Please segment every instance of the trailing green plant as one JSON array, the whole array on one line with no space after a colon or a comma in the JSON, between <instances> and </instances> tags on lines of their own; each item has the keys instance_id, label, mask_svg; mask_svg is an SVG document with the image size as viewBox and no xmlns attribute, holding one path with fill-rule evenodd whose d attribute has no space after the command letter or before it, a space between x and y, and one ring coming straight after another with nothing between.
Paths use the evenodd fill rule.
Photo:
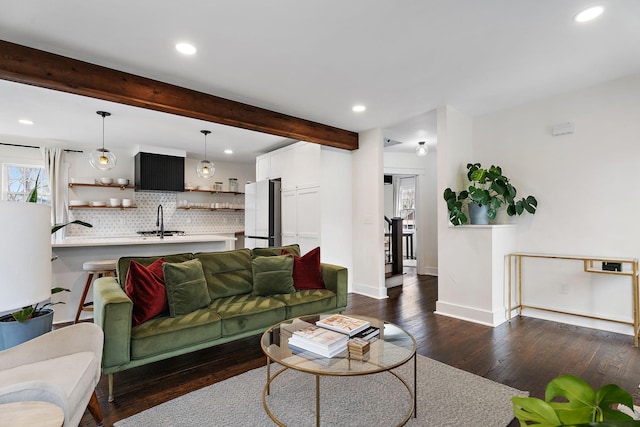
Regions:
<instances>
[{"instance_id":1,"label":"trailing green plant","mask_svg":"<svg viewBox=\"0 0 640 427\"><path fill-rule=\"evenodd\" d=\"M505 206L508 216L520 215L526 212L535 214L537 207L537 199L533 196L529 196L516 200L517 191L508 178L502 174L502 168L493 165L488 169L482 168L480 163L467 163L467 177L470 183L467 189L457 193L450 188L446 188L443 195L449 212L449 219L453 225L460 225L468 223L468 219L462 207L472 202L482 206L487 206L487 215L489 219L494 220L500 207Z\"/></svg>"},{"instance_id":2,"label":"trailing green plant","mask_svg":"<svg viewBox=\"0 0 640 427\"><path fill-rule=\"evenodd\" d=\"M59 304L65 304L61 301L59 302L48 302L41 305L40 304L36 304L24 307L20 310L11 313L12 318L19 322L23 322L33 317L40 315L48 307ZM51 228L51 234L53 234L57 231L71 224L78 224L90 228L93 226L86 222L78 220L60 224L54 224ZM29 194L26 200L29 203L37 203L38 197L37 189L39 178L39 174L37 175L34 187ZM51 295L61 292L70 292L70 290L62 287L55 287L51 289Z\"/></svg>"},{"instance_id":3,"label":"trailing green plant","mask_svg":"<svg viewBox=\"0 0 640 427\"><path fill-rule=\"evenodd\" d=\"M605 385L596 391L583 379L570 375L562 375L549 382L546 388L544 400L532 397L512 397L513 411L521 426L535 425L543 427L560 426L640 426L640 421L636 421L630 416L618 410L618 405L623 405L633 410L633 400L631 395L625 390L614 384Z\"/></svg>"}]
</instances>

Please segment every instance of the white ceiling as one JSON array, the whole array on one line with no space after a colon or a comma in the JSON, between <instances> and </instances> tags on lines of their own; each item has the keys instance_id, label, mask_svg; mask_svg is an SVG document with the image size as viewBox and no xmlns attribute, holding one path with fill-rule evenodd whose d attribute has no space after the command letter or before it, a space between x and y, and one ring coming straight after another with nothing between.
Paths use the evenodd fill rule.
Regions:
<instances>
[{"instance_id":1,"label":"white ceiling","mask_svg":"<svg viewBox=\"0 0 640 427\"><path fill-rule=\"evenodd\" d=\"M474 116L631 74L640 73L640 0L405 0L398 2L383 0L262 0L226 1L113 0L109 2L62 0L0 0L0 39L52 52L352 131L384 128L385 137L404 142L389 151L413 150L421 139L435 144L435 108L447 104ZM191 157L201 157L204 145L200 129L214 130L207 140L211 160L231 160L219 153L229 146L239 153L232 158L244 161L287 142L281 138L130 107L0 81L0 135L11 140L32 137L53 139L72 146L97 147L101 141L101 118L94 113L101 108L114 114L106 120L106 145L115 149L134 144L165 146L187 150ZM589 24L576 24L571 19L578 11L595 3L606 7L604 15ZM172 47L181 40L195 44L199 52L193 57L182 56ZM15 124L22 117L32 118L37 123L30 127ZM363 113L352 113L351 106L363 103L368 109Z\"/></svg>"}]
</instances>

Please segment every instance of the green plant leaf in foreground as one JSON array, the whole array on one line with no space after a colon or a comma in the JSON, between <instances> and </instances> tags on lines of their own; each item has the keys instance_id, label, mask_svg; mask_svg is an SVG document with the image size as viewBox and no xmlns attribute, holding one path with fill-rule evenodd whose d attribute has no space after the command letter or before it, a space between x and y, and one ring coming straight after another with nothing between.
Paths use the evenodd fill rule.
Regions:
<instances>
[{"instance_id":1,"label":"green plant leaf in foreground","mask_svg":"<svg viewBox=\"0 0 640 427\"><path fill-rule=\"evenodd\" d=\"M561 375L548 383L545 393L545 401L533 397L525 398L516 397L512 398L514 414L522 426L532 425L547 426L587 426L592 425L603 426L640 426L640 420L634 420L628 415L612 407L621 404L633 409L633 401L630 394L618 386L612 384L601 387L596 393L586 381L571 375Z\"/></svg>"},{"instance_id":2,"label":"green plant leaf in foreground","mask_svg":"<svg viewBox=\"0 0 640 427\"><path fill-rule=\"evenodd\" d=\"M512 397L512 402L514 411L514 415L518 420L522 426L526 426L528 421L532 421L532 424L543 426L560 426L560 420L551 406L543 400L531 397Z\"/></svg>"}]
</instances>

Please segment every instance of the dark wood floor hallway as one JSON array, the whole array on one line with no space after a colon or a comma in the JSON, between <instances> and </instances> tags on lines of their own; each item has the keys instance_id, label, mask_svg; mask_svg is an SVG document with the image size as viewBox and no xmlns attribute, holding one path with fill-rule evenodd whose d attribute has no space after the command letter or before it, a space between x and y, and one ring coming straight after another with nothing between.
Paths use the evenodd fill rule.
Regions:
<instances>
[{"instance_id":1,"label":"dark wood floor hallway","mask_svg":"<svg viewBox=\"0 0 640 427\"><path fill-rule=\"evenodd\" d=\"M378 317L402 326L416 338L419 354L515 388L530 391L532 396L542 397L547 382L561 374L579 375L596 388L609 383L616 383L631 393L637 405L640 400L640 354L638 349L633 347L633 338L629 336L530 318L516 318L495 328L488 327L434 314L437 297L437 276L415 276L415 269L407 268L403 286L389 289L387 299L379 300L350 293L347 313L367 315ZM115 403L107 403L107 378L103 376L97 390L99 401L105 417L105 426L181 395L264 365L265 359L256 336L115 374ZM87 411L80 426L95 426Z\"/></svg>"}]
</instances>

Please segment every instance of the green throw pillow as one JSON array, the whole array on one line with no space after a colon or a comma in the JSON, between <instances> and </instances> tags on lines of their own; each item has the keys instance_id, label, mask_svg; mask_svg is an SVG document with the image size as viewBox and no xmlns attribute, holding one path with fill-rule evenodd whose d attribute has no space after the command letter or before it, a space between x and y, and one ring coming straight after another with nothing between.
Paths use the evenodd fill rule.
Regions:
<instances>
[{"instance_id":1,"label":"green throw pillow","mask_svg":"<svg viewBox=\"0 0 640 427\"><path fill-rule=\"evenodd\" d=\"M277 256L282 254L282 249L295 255L300 256L300 248L298 244L292 244L292 245L273 247L256 248L252 249L252 253L253 257L264 256Z\"/></svg>"},{"instance_id":2,"label":"green throw pillow","mask_svg":"<svg viewBox=\"0 0 640 427\"><path fill-rule=\"evenodd\" d=\"M211 302L207 287L202 265L199 258L179 263L163 263L163 269L170 315L171 317L175 317L187 314L197 309L208 306Z\"/></svg>"},{"instance_id":3,"label":"green throw pillow","mask_svg":"<svg viewBox=\"0 0 640 427\"><path fill-rule=\"evenodd\" d=\"M253 295L262 296L268 296L278 294L287 294L295 292L292 274L294 261L292 255L282 255L278 256L262 256L254 258L252 262L253 274Z\"/></svg>"}]
</instances>

